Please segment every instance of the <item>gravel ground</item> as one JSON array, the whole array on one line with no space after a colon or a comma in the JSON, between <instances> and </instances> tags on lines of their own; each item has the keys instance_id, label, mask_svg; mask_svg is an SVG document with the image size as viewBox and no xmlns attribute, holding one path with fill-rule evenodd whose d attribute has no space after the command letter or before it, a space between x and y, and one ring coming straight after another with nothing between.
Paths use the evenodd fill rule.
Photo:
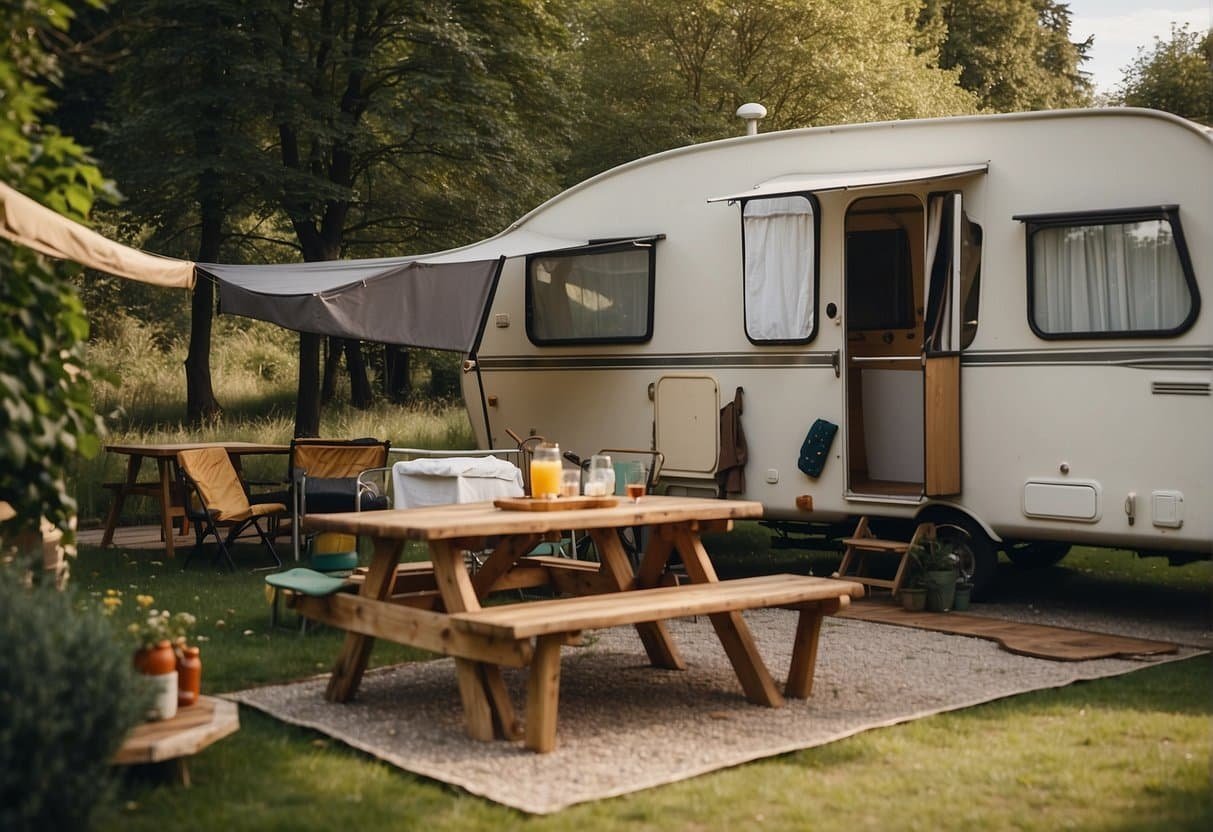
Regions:
<instances>
[{"instance_id":1,"label":"gravel ground","mask_svg":"<svg viewBox=\"0 0 1213 832\"><path fill-rule=\"evenodd\" d=\"M1130 672L1144 666L1197 654L1195 646L1182 647L1178 655L1145 660L1111 659L1083 662L1057 662L1014 655L985 640L850 620L828 619L823 629L813 696L807 700L791 700L780 710L748 704L708 620L669 622L689 667L686 673L649 668L634 629L617 628L588 635L585 645L564 651L557 750L535 755L513 742L478 743L463 736L452 660L444 659L368 672L355 702L336 706L323 700L326 678L237 692L229 697L294 724L315 728L409 771L461 786L474 794L529 812L546 814L573 804L643 789L758 758L825 743L866 730L1029 691ZM1145 621L1132 621L1119 611L1110 617L1006 604L985 606L977 612L1209 647L1208 622L1160 613ZM769 668L781 683L789 663L796 614L778 609L745 614ZM516 706L521 708L525 680L521 671L506 671Z\"/></svg>"}]
</instances>

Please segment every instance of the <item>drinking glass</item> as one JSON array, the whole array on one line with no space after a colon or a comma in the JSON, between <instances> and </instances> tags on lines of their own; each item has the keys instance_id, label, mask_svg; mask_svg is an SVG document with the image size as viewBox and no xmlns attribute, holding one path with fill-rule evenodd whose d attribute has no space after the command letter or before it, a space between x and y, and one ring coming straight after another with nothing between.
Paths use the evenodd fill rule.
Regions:
<instances>
[{"instance_id":1,"label":"drinking glass","mask_svg":"<svg viewBox=\"0 0 1213 832\"><path fill-rule=\"evenodd\" d=\"M624 480L627 496L636 502L646 493L647 483L647 470L641 462L629 462L623 467Z\"/></svg>"},{"instance_id":2,"label":"drinking glass","mask_svg":"<svg viewBox=\"0 0 1213 832\"><path fill-rule=\"evenodd\" d=\"M596 454L591 459L586 481L586 495L598 497L609 496L615 494L615 473L611 459L608 455Z\"/></svg>"},{"instance_id":3,"label":"drinking glass","mask_svg":"<svg viewBox=\"0 0 1213 832\"><path fill-rule=\"evenodd\" d=\"M562 465L558 443L545 443L538 446L533 453L530 465L530 480L532 497L536 499L555 499L560 493Z\"/></svg>"},{"instance_id":4,"label":"drinking glass","mask_svg":"<svg viewBox=\"0 0 1213 832\"><path fill-rule=\"evenodd\" d=\"M576 497L580 495L581 489L581 473L579 468L577 469L562 470L560 497Z\"/></svg>"}]
</instances>

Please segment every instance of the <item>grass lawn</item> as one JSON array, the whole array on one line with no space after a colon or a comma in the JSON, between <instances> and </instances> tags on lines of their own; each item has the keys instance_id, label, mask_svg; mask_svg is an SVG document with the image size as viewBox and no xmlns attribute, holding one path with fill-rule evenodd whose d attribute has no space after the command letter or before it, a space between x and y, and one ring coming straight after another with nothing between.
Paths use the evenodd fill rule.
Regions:
<instances>
[{"instance_id":1,"label":"grass lawn","mask_svg":"<svg viewBox=\"0 0 1213 832\"><path fill-rule=\"evenodd\" d=\"M1030 694L864 734L826 746L743 765L686 781L541 817L528 816L373 760L323 736L241 709L242 730L192 759L193 789L131 780L125 785L119 806L100 826L115 830L393 830L608 829L697 830L765 827L785 829L1213 829L1213 790L1210 783L1213 668L1206 655L1115 678ZM84 548L73 568L72 584L83 594L119 588L131 600L137 592L155 595L157 606L196 613L203 650L205 692L216 693L328 671L341 637L333 632L269 632L262 574L221 574L198 559L186 573L152 553ZM1164 603L1208 605L1211 569L1208 561L1179 568L1103 550L1078 549L1060 565L1027 577L1006 571L1008 594L1069 593L1142 596ZM839 555L766 548L764 531L745 525L731 536L708 541L722 575L782 569L829 574ZM420 652L379 642L371 665L422 659ZM237 564L261 563L262 554L250 546L237 554Z\"/></svg>"}]
</instances>

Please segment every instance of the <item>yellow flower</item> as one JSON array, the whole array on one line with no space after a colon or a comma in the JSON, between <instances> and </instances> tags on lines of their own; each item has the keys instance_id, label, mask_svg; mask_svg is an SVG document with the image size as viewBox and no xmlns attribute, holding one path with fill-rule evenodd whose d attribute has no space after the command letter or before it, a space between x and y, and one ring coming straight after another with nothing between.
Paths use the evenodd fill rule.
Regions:
<instances>
[{"instance_id":1,"label":"yellow flower","mask_svg":"<svg viewBox=\"0 0 1213 832\"><path fill-rule=\"evenodd\" d=\"M107 609L111 610L122 605L122 600L118 597L110 596L103 599L103 603Z\"/></svg>"},{"instance_id":2,"label":"yellow flower","mask_svg":"<svg viewBox=\"0 0 1213 832\"><path fill-rule=\"evenodd\" d=\"M136 601L141 608L149 608L154 602L154 597L150 595L143 595L141 594L136 596Z\"/></svg>"}]
</instances>

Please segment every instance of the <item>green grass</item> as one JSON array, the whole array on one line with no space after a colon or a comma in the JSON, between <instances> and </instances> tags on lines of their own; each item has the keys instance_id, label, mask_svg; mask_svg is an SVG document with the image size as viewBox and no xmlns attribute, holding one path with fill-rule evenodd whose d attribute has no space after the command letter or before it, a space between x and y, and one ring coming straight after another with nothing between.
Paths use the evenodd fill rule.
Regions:
<instances>
[{"instance_id":1,"label":"green grass","mask_svg":"<svg viewBox=\"0 0 1213 832\"><path fill-rule=\"evenodd\" d=\"M572 808L551 817L531 817L387 766L314 732L296 729L243 708L241 731L192 759L193 788L188 790L133 780L125 786L121 804L100 826L104 829L300 830L340 828L410 830L590 829L693 830L744 828L809 829L1207 829L1213 821L1210 782L1213 670L1206 656L1114 678L1029 694L863 734L828 746L764 760L635 794ZM154 594L159 606L195 612L203 636L204 690L213 693L327 672L340 640L334 632L270 632L261 575L220 573L198 560L186 573L147 554L85 548L74 566L73 582L79 591L98 593L110 588ZM1208 605L1210 563L1160 570L1158 559L1138 560L1121 553L1081 548L1060 564L1011 586L1008 593L1144 594L1165 604ZM785 568L820 573L837 564L838 554L766 550L764 530L743 524L732 547L715 538L710 546L722 572ZM415 650L379 643L372 665L421 658ZM237 563L251 566L264 556L254 547L241 547Z\"/></svg>"}]
</instances>

